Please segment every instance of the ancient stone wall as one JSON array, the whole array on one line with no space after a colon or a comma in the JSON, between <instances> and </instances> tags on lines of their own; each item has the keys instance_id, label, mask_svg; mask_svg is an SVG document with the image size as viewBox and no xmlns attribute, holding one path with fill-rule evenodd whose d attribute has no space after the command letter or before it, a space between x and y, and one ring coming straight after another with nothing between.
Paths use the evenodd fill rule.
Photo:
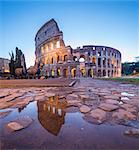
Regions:
<instances>
[{"instance_id":1,"label":"ancient stone wall","mask_svg":"<svg viewBox=\"0 0 139 150\"><path fill-rule=\"evenodd\" d=\"M58 26L55 20L51 18L51 20L44 24L39 30L36 35L35 40L36 49L35 53L36 57L35 64L39 64L42 68L41 75L48 77L70 77L68 78L75 77L120 77L121 75L121 53L117 50L116 49L104 46L99 46L91 45L83 46L82 48L78 47L77 49L73 49L69 46L65 46L63 38L63 34L62 31L60 31Z\"/></svg>"}]
</instances>

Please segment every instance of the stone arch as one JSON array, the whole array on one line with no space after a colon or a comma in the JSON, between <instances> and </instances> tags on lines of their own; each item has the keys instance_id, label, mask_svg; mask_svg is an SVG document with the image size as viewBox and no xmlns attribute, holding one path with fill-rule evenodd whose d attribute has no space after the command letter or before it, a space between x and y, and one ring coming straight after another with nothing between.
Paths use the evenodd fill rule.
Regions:
<instances>
[{"instance_id":1,"label":"stone arch","mask_svg":"<svg viewBox=\"0 0 139 150\"><path fill-rule=\"evenodd\" d=\"M108 77L110 77L110 70L108 70Z\"/></svg>"},{"instance_id":2,"label":"stone arch","mask_svg":"<svg viewBox=\"0 0 139 150\"><path fill-rule=\"evenodd\" d=\"M68 59L68 55L64 55L64 61L65 63Z\"/></svg>"},{"instance_id":3,"label":"stone arch","mask_svg":"<svg viewBox=\"0 0 139 150\"><path fill-rule=\"evenodd\" d=\"M54 61L53 56L50 61L50 62L52 65Z\"/></svg>"},{"instance_id":4,"label":"stone arch","mask_svg":"<svg viewBox=\"0 0 139 150\"><path fill-rule=\"evenodd\" d=\"M111 61L109 57L108 59L108 67L110 67L110 66Z\"/></svg>"},{"instance_id":5,"label":"stone arch","mask_svg":"<svg viewBox=\"0 0 139 150\"><path fill-rule=\"evenodd\" d=\"M51 77L54 78L55 74L54 68L52 68L51 71Z\"/></svg>"},{"instance_id":6,"label":"stone arch","mask_svg":"<svg viewBox=\"0 0 139 150\"><path fill-rule=\"evenodd\" d=\"M79 62L85 62L85 55L81 54L83 55L80 55Z\"/></svg>"},{"instance_id":7,"label":"stone arch","mask_svg":"<svg viewBox=\"0 0 139 150\"><path fill-rule=\"evenodd\" d=\"M76 68L72 68L71 71L71 75L72 77L76 77Z\"/></svg>"},{"instance_id":8,"label":"stone arch","mask_svg":"<svg viewBox=\"0 0 139 150\"><path fill-rule=\"evenodd\" d=\"M114 71L112 70L111 75L113 78L114 74Z\"/></svg>"},{"instance_id":9,"label":"stone arch","mask_svg":"<svg viewBox=\"0 0 139 150\"><path fill-rule=\"evenodd\" d=\"M103 77L107 76L106 75L106 70L103 70Z\"/></svg>"},{"instance_id":10,"label":"stone arch","mask_svg":"<svg viewBox=\"0 0 139 150\"><path fill-rule=\"evenodd\" d=\"M98 77L101 77L101 70L99 68L98 73Z\"/></svg>"},{"instance_id":11,"label":"stone arch","mask_svg":"<svg viewBox=\"0 0 139 150\"><path fill-rule=\"evenodd\" d=\"M57 76L60 77L61 75L60 68L57 68Z\"/></svg>"},{"instance_id":12,"label":"stone arch","mask_svg":"<svg viewBox=\"0 0 139 150\"><path fill-rule=\"evenodd\" d=\"M95 64L96 64L96 57L92 57L92 63Z\"/></svg>"},{"instance_id":13,"label":"stone arch","mask_svg":"<svg viewBox=\"0 0 139 150\"><path fill-rule=\"evenodd\" d=\"M85 77L86 76L86 72L85 68L84 68L80 69L80 70L82 77Z\"/></svg>"},{"instance_id":14,"label":"stone arch","mask_svg":"<svg viewBox=\"0 0 139 150\"><path fill-rule=\"evenodd\" d=\"M92 69L88 69L88 77L92 77L93 75L93 70Z\"/></svg>"},{"instance_id":15,"label":"stone arch","mask_svg":"<svg viewBox=\"0 0 139 150\"><path fill-rule=\"evenodd\" d=\"M66 78L68 77L68 70L69 69L65 68L63 70L63 77Z\"/></svg>"},{"instance_id":16,"label":"stone arch","mask_svg":"<svg viewBox=\"0 0 139 150\"><path fill-rule=\"evenodd\" d=\"M56 58L57 62L58 63L60 59L60 58L59 54L58 56L57 54L57 60Z\"/></svg>"},{"instance_id":17,"label":"stone arch","mask_svg":"<svg viewBox=\"0 0 139 150\"><path fill-rule=\"evenodd\" d=\"M73 56L73 59L76 63L78 60L77 56Z\"/></svg>"}]
</instances>

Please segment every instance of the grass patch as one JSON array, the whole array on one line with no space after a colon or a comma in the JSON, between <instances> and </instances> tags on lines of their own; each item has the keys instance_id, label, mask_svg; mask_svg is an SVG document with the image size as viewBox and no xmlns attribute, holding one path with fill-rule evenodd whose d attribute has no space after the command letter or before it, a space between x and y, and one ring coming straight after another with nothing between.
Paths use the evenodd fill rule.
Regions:
<instances>
[{"instance_id":1,"label":"grass patch","mask_svg":"<svg viewBox=\"0 0 139 150\"><path fill-rule=\"evenodd\" d=\"M124 83L128 83L139 84L139 78L123 78L117 77L119 78L100 78L103 80L116 81Z\"/></svg>"}]
</instances>

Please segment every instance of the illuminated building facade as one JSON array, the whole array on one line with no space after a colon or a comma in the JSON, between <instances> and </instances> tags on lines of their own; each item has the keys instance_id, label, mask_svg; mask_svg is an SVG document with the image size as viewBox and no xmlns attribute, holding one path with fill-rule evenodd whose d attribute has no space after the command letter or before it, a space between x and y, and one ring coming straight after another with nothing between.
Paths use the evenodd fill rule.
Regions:
<instances>
[{"instance_id":1,"label":"illuminated building facade","mask_svg":"<svg viewBox=\"0 0 139 150\"><path fill-rule=\"evenodd\" d=\"M10 60L9 60L5 58L0 58L0 72L3 73L9 73L10 72L9 67Z\"/></svg>"},{"instance_id":2,"label":"illuminated building facade","mask_svg":"<svg viewBox=\"0 0 139 150\"><path fill-rule=\"evenodd\" d=\"M42 68L41 74L47 77L70 77L68 78L75 77L120 77L121 75L121 53L117 50L116 49L104 46L99 46L93 45L83 46L82 48L78 47L77 49L73 49L69 46L65 46L64 40L63 39L63 35L62 31L60 31L58 26L55 20L51 18L51 20L45 23L39 30L36 35L35 40L35 46L36 48L35 53L36 57L35 64L38 65L38 64L43 67Z\"/></svg>"}]
</instances>

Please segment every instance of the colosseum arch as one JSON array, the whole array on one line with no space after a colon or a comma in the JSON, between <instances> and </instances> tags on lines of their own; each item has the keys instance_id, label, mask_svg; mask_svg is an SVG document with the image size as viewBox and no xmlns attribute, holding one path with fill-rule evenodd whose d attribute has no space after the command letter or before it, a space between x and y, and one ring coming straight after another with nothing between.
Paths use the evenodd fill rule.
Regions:
<instances>
[{"instance_id":1,"label":"colosseum arch","mask_svg":"<svg viewBox=\"0 0 139 150\"><path fill-rule=\"evenodd\" d=\"M57 60L56 58L57 62L58 64L60 60L60 57L61 56L57 55Z\"/></svg>"},{"instance_id":2,"label":"colosseum arch","mask_svg":"<svg viewBox=\"0 0 139 150\"><path fill-rule=\"evenodd\" d=\"M60 68L57 68L57 77L60 77L61 75Z\"/></svg>"},{"instance_id":3,"label":"colosseum arch","mask_svg":"<svg viewBox=\"0 0 139 150\"><path fill-rule=\"evenodd\" d=\"M63 61L66 62L68 59L68 55L64 55L64 57Z\"/></svg>"},{"instance_id":4,"label":"colosseum arch","mask_svg":"<svg viewBox=\"0 0 139 150\"><path fill-rule=\"evenodd\" d=\"M88 69L88 77L93 77L93 69L89 68L91 69Z\"/></svg>"},{"instance_id":5,"label":"colosseum arch","mask_svg":"<svg viewBox=\"0 0 139 150\"><path fill-rule=\"evenodd\" d=\"M73 56L73 59L76 63L78 60L77 56Z\"/></svg>"},{"instance_id":6,"label":"colosseum arch","mask_svg":"<svg viewBox=\"0 0 139 150\"><path fill-rule=\"evenodd\" d=\"M98 73L98 77L101 77L101 70L99 68Z\"/></svg>"},{"instance_id":7,"label":"colosseum arch","mask_svg":"<svg viewBox=\"0 0 139 150\"><path fill-rule=\"evenodd\" d=\"M86 75L86 69L85 68L81 68L80 71L82 77L85 77Z\"/></svg>"},{"instance_id":8,"label":"colosseum arch","mask_svg":"<svg viewBox=\"0 0 139 150\"><path fill-rule=\"evenodd\" d=\"M96 62L96 57L92 57L92 62L95 66Z\"/></svg>"},{"instance_id":9,"label":"colosseum arch","mask_svg":"<svg viewBox=\"0 0 139 150\"><path fill-rule=\"evenodd\" d=\"M51 64L53 64L54 60L52 56L51 60Z\"/></svg>"},{"instance_id":10,"label":"colosseum arch","mask_svg":"<svg viewBox=\"0 0 139 150\"><path fill-rule=\"evenodd\" d=\"M71 75L72 77L76 77L76 68L72 68L71 71Z\"/></svg>"},{"instance_id":11,"label":"colosseum arch","mask_svg":"<svg viewBox=\"0 0 139 150\"><path fill-rule=\"evenodd\" d=\"M51 77L54 77L55 76L55 72L53 67L51 70Z\"/></svg>"},{"instance_id":12,"label":"colosseum arch","mask_svg":"<svg viewBox=\"0 0 139 150\"><path fill-rule=\"evenodd\" d=\"M79 62L81 63L85 62L85 55L81 54L83 55L80 55Z\"/></svg>"},{"instance_id":13,"label":"colosseum arch","mask_svg":"<svg viewBox=\"0 0 139 150\"><path fill-rule=\"evenodd\" d=\"M105 78L106 74L106 70L103 70L103 75Z\"/></svg>"},{"instance_id":14,"label":"colosseum arch","mask_svg":"<svg viewBox=\"0 0 139 150\"><path fill-rule=\"evenodd\" d=\"M65 68L63 70L63 77L66 78L68 77L68 70L69 69Z\"/></svg>"}]
</instances>

